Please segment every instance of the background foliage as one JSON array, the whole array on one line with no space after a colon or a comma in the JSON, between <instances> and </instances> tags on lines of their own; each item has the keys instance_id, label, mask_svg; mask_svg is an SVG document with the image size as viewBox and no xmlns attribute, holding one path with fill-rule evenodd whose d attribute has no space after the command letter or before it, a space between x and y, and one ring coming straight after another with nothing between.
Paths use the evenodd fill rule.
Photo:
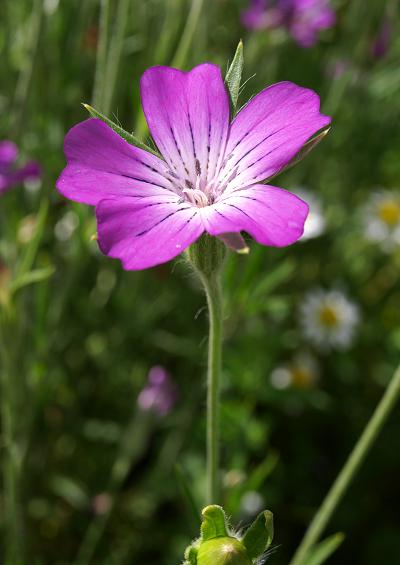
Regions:
<instances>
[{"instance_id":1,"label":"background foliage","mask_svg":"<svg viewBox=\"0 0 400 565\"><path fill-rule=\"evenodd\" d=\"M176 565L182 558L184 548L199 529L182 487L187 485L201 508L204 483L204 383L207 321L202 293L182 260L144 272L123 272L118 263L101 256L92 237L96 227L90 210L63 200L53 188L64 163L62 141L69 127L88 116L80 103L92 101L100 3L74 0L5 0L1 3L0 36L0 137L18 142L25 158L36 158L44 168L41 187L16 188L1 199L1 282L25 252L37 227L39 207L49 205L34 266L55 269L45 281L25 287L15 295L16 316L6 337L15 358L13 378L19 386L18 427L26 447L23 468L23 507L30 564L88 563L85 553L96 545L93 564L154 563ZM387 252L366 240L363 229L363 207L378 185L393 190L400 187L400 115L399 26L392 10L390 50L380 59L372 57L371 46L385 15L397 2L346 0L336 2L338 21L312 49L301 49L281 30L248 33L239 22L245 0L205 0L186 57L177 51L184 69L209 59L225 69L241 36L245 43L245 80L241 103L271 82L288 79L316 90L321 95L323 112L333 116L333 131L307 159L275 181L286 189L305 187L321 200L327 224L325 234L280 251L252 243L249 257L230 256L225 278L226 322L222 425L225 507L235 522L248 523L260 502L274 512L276 523L275 551L270 563L286 564L306 526L376 404L400 356L400 247ZM373 564L400 560L398 521L399 489L398 431L400 422L397 411L332 522L328 532L346 531L346 541L330 562ZM187 0L131 0L127 5L120 67L109 113L128 130L146 134L141 117L138 82L146 66L172 63L191 7ZM308 341L299 322L299 308L306 294L317 287L341 289L360 308L361 320L353 343L344 351L320 351ZM163 419L137 411L137 398L152 365L164 365L175 381L180 396L173 411ZM292 361L300 351L312 355L319 367L319 380L278 389L270 382L273 370ZM116 459L124 469L122 485L113 486ZM115 494L115 504L107 521L104 513ZM115 22L117 5L112 2L111 22ZM104 525L98 544L93 541Z\"/></svg>"}]
</instances>

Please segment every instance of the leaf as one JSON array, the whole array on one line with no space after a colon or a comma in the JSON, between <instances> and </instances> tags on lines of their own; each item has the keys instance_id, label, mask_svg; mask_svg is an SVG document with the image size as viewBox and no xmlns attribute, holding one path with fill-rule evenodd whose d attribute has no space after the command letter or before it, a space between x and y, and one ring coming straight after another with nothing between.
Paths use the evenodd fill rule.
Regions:
<instances>
[{"instance_id":1,"label":"leaf","mask_svg":"<svg viewBox=\"0 0 400 565\"><path fill-rule=\"evenodd\" d=\"M300 162L324 139L329 132L331 128L330 126L326 126L322 131L305 143L298 153L291 159L287 165L286 165L271 177L267 178L265 182L266 183L270 182L271 179L277 176L283 172L291 168Z\"/></svg>"},{"instance_id":2,"label":"leaf","mask_svg":"<svg viewBox=\"0 0 400 565\"><path fill-rule=\"evenodd\" d=\"M46 267L27 272L21 275L14 280L10 286L11 293L14 293L27 285L43 281L52 276L56 269L51 265Z\"/></svg>"},{"instance_id":3,"label":"leaf","mask_svg":"<svg viewBox=\"0 0 400 565\"><path fill-rule=\"evenodd\" d=\"M240 86L244 62L243 47L243 43L241 40L238 45L232 62L228 70L225 78L225 82L227 86L230 95L233 112L235 114L239 95Z\"/></svg>"},{"instance_id":4,"label":"leaf","mask_svg":"<svg viewBox=\"0 0 400 565\"><path fill-rule=\"evenodd\" d=\"M200 518L195 499L191 490L189 482L187 477L182 468L179 464L176 464L174 468L177 480L189 509L194 522L198 528Z\"/></svg>"},{"instance_id":5,"label":"leaf","mask_svg":"<svg viewBox=\"0 0 400 565\"><path fill-rule=\"evenodd\" d=\"M317 545L309 552L303 565L322 565L338 548L342 543L345 536L341 533L337 533L324 540Z\"/></svg>"},{"instance_id":6,"label":"leaf","mask_svg":"<svg viewBox=\"0 0 400 565\"><path fill-rule=\"evenodd\" d=\"M273 513L267 510L262 512L261 512L245 533L242 542L246 549L250 558L254 559L262 555L272 543L274 533L273 520Z\"/></svg>"},{"instance_id":7,"label":"leaf","mask_svg":"<svg viewBox=\"0 0 400 565\"><path fill-rule=\"evenodd\" d=\"M217 537L228 536L226 518L224 511L221 506L215 505L209 505L203 509L202 513L202 517L203 521L201 527L201 531L202 541L205 541L213 539Z\"/></svg>"},{"instance_id":8,"label":"leaf","mask_svg":"<svg viewBox=\"0 0 400 565\"><path fill-rule=\"evenodd\" d=\"M159 153L148 146L137 138L132 134L128 132L111 120L88 104L82 104L92 117L102 120L105 123L110 127L121 137L130 144L148 152L149 152L158 157L160 157Z\"/></svg>"}]
</instances>

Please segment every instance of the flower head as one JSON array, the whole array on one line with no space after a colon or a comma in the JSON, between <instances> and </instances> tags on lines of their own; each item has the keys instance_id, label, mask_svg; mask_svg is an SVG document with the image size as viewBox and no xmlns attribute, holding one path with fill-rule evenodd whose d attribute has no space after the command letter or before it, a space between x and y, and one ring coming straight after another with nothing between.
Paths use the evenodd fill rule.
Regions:
<instances>
[{"instance_id":1,"label":"flower head","mask_svg":"<svg viewBox=\"0 0 400 565\"><path fill-rule=\"evenodd\" d=\"M317 289L306 296L301 306L300 313L303 330L307 338L318 347L323 350L328 350L332 348L345 349L351 345L355 335L355 331L360 319L358 307L352 302L341 292L337 290L326 291Z\"/></svg>"},{"instance_id":2,"label":"flower head","mask_svg":"<svg viewBox=\"0 0 400 565\"><path fill-rule=\"evenodd\" d=\"M15 163L18 157L18 148L13 142L5 140L0 142L0 194L4 193L15 185L25 181L26 180L35 180L40 178L40 167L37 162L31 161L22 167L20 168L15 168Z\"/></svg>"},{"instance_id":3,"label":"flower head","mask_svg":"<svg viewBox=\"0 0 400 565\"><path fill-rule=\"evenodd\" d=\"M169 375L163 367L159 366L155 366L150 369L148 377L148 382L138 396L138 404L142 411L152 411L159 416L164 416L171 411L176 401L177 395L176 388Z\"/></svg>"},{"instance_id":4,"label":"flower head","mask_svg":"<svg viewBox=\"0 0 400 565\"><path fill-rule=\"evenodd\" d=\"M271 374L271 384L278 389L286 389L290 387L304 389L313 388L319 377L319 369L316 360L308 354L298 354L292 361L274 369Z\"/></svg>"},{"instance_id":5,"label":"flower head","mask_svg":"<svg viewBox=\"0 0 400 565\"><path fill-rule=\"evenodd\" d=\"M367 239L380 244L385 251L390 251L396 246L400 244L400 191L396 190L389 191L385 190L374 192L371 197L364 210L364 231Z\"/></svg>"},{"instance_id":6,"label":"flower head","mask_svg":"<svg viewBox=\"0 0 400 565\"><path fill-rule=\"evenodd\" d=\"M99 247L107 256L121 259L125 269L143 269L168 261L180 254L205 232L216 237L245 231L261 244L280 247L292 244L301 237L308 207L302 200L286 191L262 182L280 172L297 154L312 135L330 123L330 118L319 113L319 97L312 91L288 82L275 84L259 93L238 113L231 123L229 97L219 68L211 64L201 64L188 73L166 67L153 67L146 71L141 80L141 94L144 111L150 131L162 158L129 144L99 119L90 119L72 128L66 137L65 148L68 163L57 183L58 190L69 199L96 206Z\"/></svg>"},{"instance_id":7,"label":"flower head","mask_svg":"<svg viewBox=\"0 0 400 565\"><path fill-rule=\"evenodd\" d=\"M335 13L330 4L329 0L252 0L250 7L243 13L242 18L243 24L250 29L265 29L283 26L287 29L295 41L302 47L311 47L317 42L319 31L331 28L335 24L336 18Z\"/></svg>"}]
</instances>

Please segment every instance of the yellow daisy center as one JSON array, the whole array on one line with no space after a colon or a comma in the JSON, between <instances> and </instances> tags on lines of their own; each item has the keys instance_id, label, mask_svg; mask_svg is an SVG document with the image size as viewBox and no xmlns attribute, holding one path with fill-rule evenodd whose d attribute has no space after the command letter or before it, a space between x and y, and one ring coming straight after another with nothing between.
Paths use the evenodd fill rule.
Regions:
<instances>
[{"instance_id":1,"label":"yellow daisy center","mask_svg":"<svg viewBox=\"0 0 400 565\"><path fill-rule=\"evenodd\" d=\"M315 376L313 372L308 368L299 366L294 366L291 370L292 381L294 386L301 388L308 388L313 384L315 380Z\"/></svg>"},{"instance_id":2,"label":"yellow daisy center","mask_svg":"<svg viewBox=\"0 0 400 565\"><path fill-rule=\"evenodd\" d=\"M378 212L379 218L386 224L391 227L393 227L400 222L400 202L393 199L388 199L380 204Z\"/></svg>"},{"instance_id":3,"label":"yellow daisy center","mask_svg":"<svg viewBox=\"0 0 400 565\"><path fill-rule=\"evenodd\" d=\"M330 306L325 306L320 310L319 315L319 319L322 325L328 328L332 328L336 326L338 323L339 319L337 314L334 309Z\"/></svg>"}]
</instances>

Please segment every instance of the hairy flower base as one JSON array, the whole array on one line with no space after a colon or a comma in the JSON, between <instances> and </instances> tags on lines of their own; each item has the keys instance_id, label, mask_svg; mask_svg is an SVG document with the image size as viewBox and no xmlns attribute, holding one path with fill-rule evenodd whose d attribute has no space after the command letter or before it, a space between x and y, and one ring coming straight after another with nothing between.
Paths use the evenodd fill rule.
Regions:
<instances>
[{"instance_id":1,"label":"hairy flower base","mask_svg":"<svg viewBox=\"0 0 400 565\"><path fill-rule=\"evenodd\" d=\"M259 93L240 111L231 123L229 97L219 68L207 62L186 73L167 67L153 67L146 71L141 80L142 103L148 126L162 158L126 142L101 120L90 119L72 128L65 140L65 151L68 163L57 183L58 190L69 199L96 206L99 248L108 256L121 259L125 269L144 269L173 259L191 245L204 233L221 238L229 247L244 252L248 249L240 235L241 231L248 232L260 244L280 247L292 244L302 236L308 205L290 192L263 183L286 167L313 135L329 123L330 118L319 113L319 98L314 92L289 82L278 83Z\"/></svg>"}]
</instances>

